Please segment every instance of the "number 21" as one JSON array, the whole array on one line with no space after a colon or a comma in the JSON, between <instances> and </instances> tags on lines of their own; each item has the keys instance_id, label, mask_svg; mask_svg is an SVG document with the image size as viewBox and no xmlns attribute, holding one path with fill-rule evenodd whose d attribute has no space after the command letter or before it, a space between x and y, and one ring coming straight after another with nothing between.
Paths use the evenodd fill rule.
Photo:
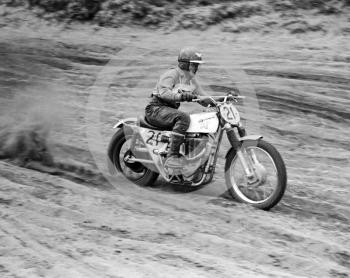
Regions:
<instances>
[{"instance_id":1,"label":"number 21","mask_svg":"<svg viewBox=\"0 0 350 278\"><path fill-rule=\"evenodd\" d=\"M226 116L228 120L234 120L235 118L234 109L233 111L232 107L228 107L226 106L222 108L226 111Z\"/></svg>"}]
</instances>

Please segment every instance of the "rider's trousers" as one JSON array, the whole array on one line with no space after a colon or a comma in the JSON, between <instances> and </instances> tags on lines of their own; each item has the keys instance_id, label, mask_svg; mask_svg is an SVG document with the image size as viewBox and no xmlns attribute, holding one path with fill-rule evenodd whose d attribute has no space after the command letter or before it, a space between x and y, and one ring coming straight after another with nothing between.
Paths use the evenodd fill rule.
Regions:
<instances>
[{"instance_id":1,"label":"rider's trousers","mask_svg":"<svg viewBox=\"0 0 350 278\"><path fill-rule=\"evenodd\" d=\"M177 109L166 106L157 106L150 104L145 109L147 121L151 124L158 127L167 129L171 129L175 132L184 135L190 124L190 116L186 113Z\"/></svg>"}]
</instances>

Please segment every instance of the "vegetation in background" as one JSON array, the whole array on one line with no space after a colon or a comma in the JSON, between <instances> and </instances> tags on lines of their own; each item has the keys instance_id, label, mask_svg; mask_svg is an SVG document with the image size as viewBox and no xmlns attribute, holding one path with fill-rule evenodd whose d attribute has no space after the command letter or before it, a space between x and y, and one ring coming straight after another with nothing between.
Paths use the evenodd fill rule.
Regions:
<instances>
[{"instance_id":1,"label":"vegetation in background","mask_svg":"<svg viewBox=\"0 0 350 278\"><path fill-rule=\"evenodd\" d=\"M345 15L350 12L350 0L314 0L310 1L300 0L238 0L234 1L220 0L177 0L173 1L169 0L0 0L0 4L13 7L26 6L38 16L46 19L90 21L102 26L118 27L125 25L140 25L148 27L169 27L177 29L205 29L212 25L222 24L222 31L237 32L262 29L268 27L270 28L277 24L272 15L277 13L280 18L296 18L296 22L285 21L279 25L294 33L310 31L323 31L322 24L312 23L300 17L300 13L308 12L312 15L336 15L341 14ZM251 19L248 24L247 19Z\"/></svg>"}]
</instances>

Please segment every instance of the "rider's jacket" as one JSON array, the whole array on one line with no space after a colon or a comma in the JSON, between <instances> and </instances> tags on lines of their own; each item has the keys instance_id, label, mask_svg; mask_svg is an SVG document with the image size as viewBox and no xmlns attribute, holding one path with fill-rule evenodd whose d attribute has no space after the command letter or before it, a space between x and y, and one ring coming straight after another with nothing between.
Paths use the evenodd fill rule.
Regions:
<instances>
[{"instance_id":1,"label":"rider's jacket","mask_svg":"<svg viewBox=\"0 0 350 278\"><path fill-rule=\"evenodd\" d=\"M174 88L181 84L191 85L193 89L193 93L197 94L196 93L197 89L196 82L191 81L187 82L184 73L181 69L177 67L178 68L170 69L160 76L155 88L151 95L151 100L149 105L160 106L168 106L177 109L180 105L181 97L181 93L177 92Z\"/></svg>"}]
</instances>

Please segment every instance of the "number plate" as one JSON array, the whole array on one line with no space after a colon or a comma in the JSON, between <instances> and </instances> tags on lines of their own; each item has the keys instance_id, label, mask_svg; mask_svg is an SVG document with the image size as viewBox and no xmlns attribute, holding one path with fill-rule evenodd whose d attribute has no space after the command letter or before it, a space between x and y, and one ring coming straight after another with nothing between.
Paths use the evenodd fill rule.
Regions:
<instances>
[{"instance_id":1,"label":"number plate","mask_svg":"<svg viewBox=\"0 0 350 278\"><path fill-rule=\"evenodd\" d=\"M223 119L229 123L233 125L237 125L240 121L240 116L238 111L234 106L233 104L229 103L228 103L220 106L220 113Z\"/></svg>"},{"instance_id":2,"label":"number plate","mask_svg":"<svg viewBox=\"0 0 350 278\"><path fill-rule=\"evenodd\" d=\"M158 146L158 144L162 141L160 140L162 133L163 132L157 132L153 130L148 130L147 134L146 144L148 144L152 146Z\"/></svg>"}]
</instances>

